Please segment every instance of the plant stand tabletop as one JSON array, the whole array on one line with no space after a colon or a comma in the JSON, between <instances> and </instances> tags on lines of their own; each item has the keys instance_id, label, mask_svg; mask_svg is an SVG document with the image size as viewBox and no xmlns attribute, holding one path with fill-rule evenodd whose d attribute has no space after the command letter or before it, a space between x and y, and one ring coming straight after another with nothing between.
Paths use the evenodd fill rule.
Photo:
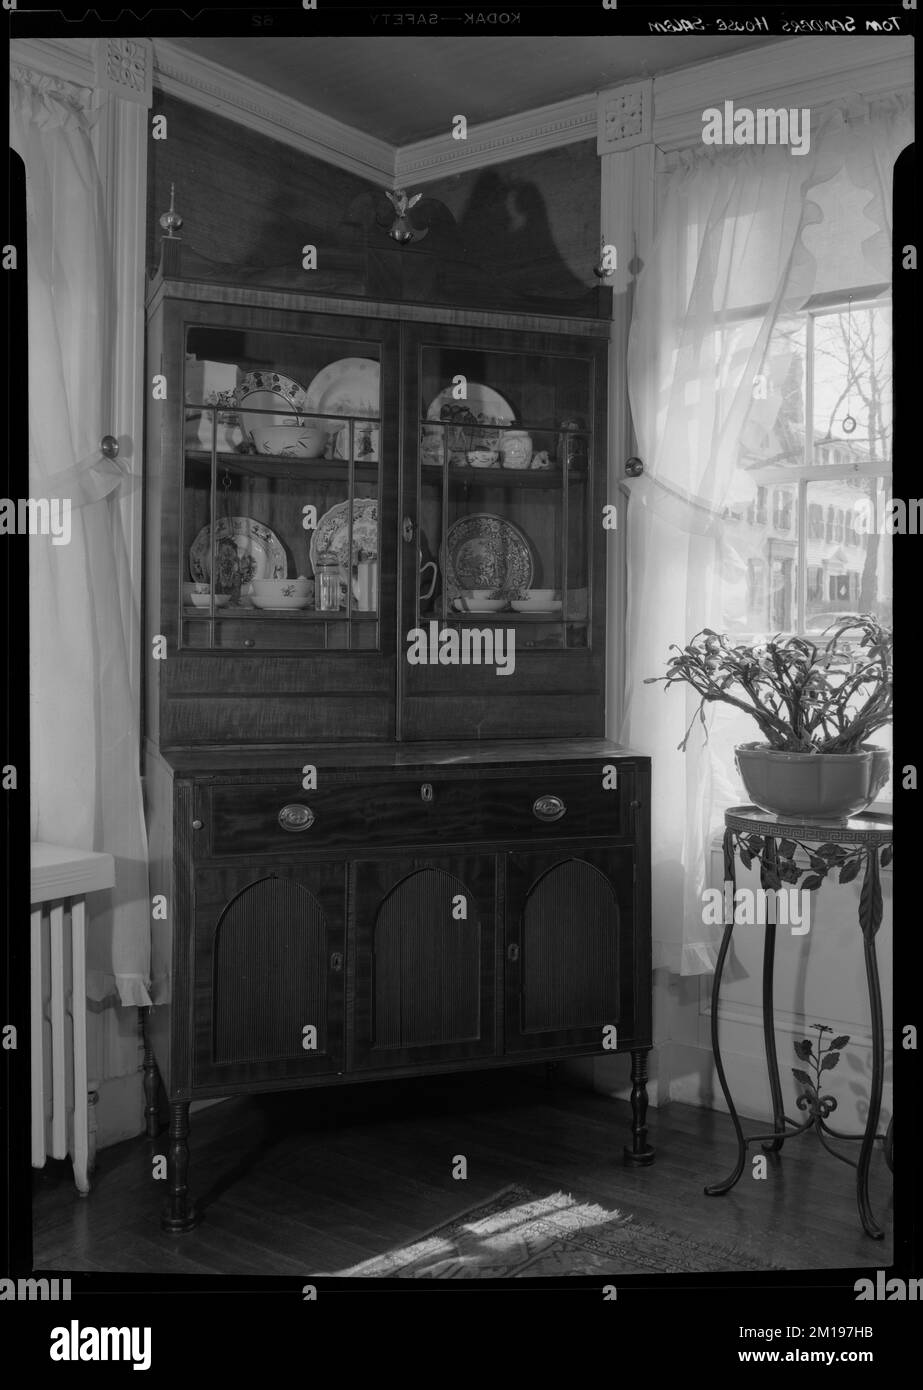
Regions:
<instances>
[{"instance_id":1,"label":"plant stand tabletop","mask_svg":"<svg viewBox=\"0 0 923 1390\"><path fill-rule=\"evenodd\" d=\"M749 1145L761 1140L766 1151L779 1152L785 1140L814 1130L829 1153L856 1168L856 1199L864 1232L876 1240L885 1234L874 1219L869 1200L869 1169L874 1143L881 1139L888 1168L893 1171L893 1117L885 1135L877 1134L884 1077L884 1026L875 941L882 919L880 868L890 863L892 852L892 817L867 811L846 821L827 824L810 821L785 820L753 806L735 806L725 813L724 851L725 925L715 971L711 1012L711 1040L716 1070L735 1131L738 1148L737 1163L727 1178L705 1188L706 1195L724 1195L743 1175ZM814 1071L792 1069L803 1089L796 1105L807 1117L800 1123L785 1115L775 1041L773 986L778 893L815 892L828 875L844 884L863 873L858 912L862 936L871 1015L872 1072L867 1119L863 1133L849 1135L829 1127L826 1119L836 1107L836 1099L821 1093L821 1073L833 1069L849 1037L825 1038L831 1030L818 1024L817 1051L808 1038L794 1045L798 1059ZM718 1021L720 985L735 926L736 856L747 868L759 861L761 888L767 890L763 964L762 1019L773 1111L772 1131L745 1137L727 1081L720 1050ZM827 1139L861 1142L857 1161L832 1148ZM795 858L799 848L807 857L807 864Z\"/></svg>"}]
</instances>

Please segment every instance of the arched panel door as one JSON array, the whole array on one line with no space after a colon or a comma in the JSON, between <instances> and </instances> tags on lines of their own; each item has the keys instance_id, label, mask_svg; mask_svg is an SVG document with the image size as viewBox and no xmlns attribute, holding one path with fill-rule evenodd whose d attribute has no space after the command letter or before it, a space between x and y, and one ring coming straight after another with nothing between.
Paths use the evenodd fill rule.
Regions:
<instances>
[{"instance_id":1,"label":"arched panel door","mask_svg":"<svg viewBox=\"0 0 923 1390\"><path fill-rule=\"evenodd\" d=\"M343 1048L344 915L345 873L342 864L312 864L309 868L269 870L256 878L253 871L201 871L197 878L195 980L195 1079L196 1085L293 1077L341 1069Z\"/></svg>"},{"instance_id":2,"label":"arched panel door","mask_svg":"<svg viewBox=\"0 0 923 1390\"><path fill-rule=\"evenodd\" d=\"M496 998L494 978L495 924L495 875L493 858L358 863L355 867L357 919L355 1065L364 1068L391 1068L488 1055L494 1052Z\"/></svg>"},{"instance_id":3,"label":"arched panel door","mask_svg":"<svg viewBox=\"0 0 923 1390\"><path fill-rule=\"evenodd\" d=\"M634 874L632 849L578 851L555 858L534 854L511 854L508 861L510 894L506 962L506 1051L522 1051L594 1044L622 1047L630 1042L633 1031Z\"/></svg>"}]
</instances>

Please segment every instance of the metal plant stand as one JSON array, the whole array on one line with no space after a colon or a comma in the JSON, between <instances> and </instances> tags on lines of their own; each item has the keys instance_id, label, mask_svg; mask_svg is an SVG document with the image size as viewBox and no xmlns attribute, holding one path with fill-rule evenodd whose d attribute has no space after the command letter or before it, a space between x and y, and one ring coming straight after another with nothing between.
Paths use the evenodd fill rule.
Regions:
<instances>
[{"instance_id":1,"label":"metal plant stand","mask_svg":"<svg viewBox=\"0 0 923 1390\"><path fill-rule=\"evenodd\" d=\"M715 971L711 1011L711 1039L715 1066L736 1134L738 1151L735 1167L725 1180L705 1187L706 1195L723 1195L735 1185L743 1173L749 1145L760 1140L767 1151L779 1152L785 1140L813 1130L829 1153L856 1168L856 1197L860 1220L867 1235L880 1240L884 1233L873 1217L868 1193L870 1161L876 1139L882 1141L887 1166L893 1173L893 1117L885 1134L878 1134L884 1071L884 1026L875 940L882 918L880 867L891 860L892 817L866 812L843 823L824 824L786 821L752 806L738 806L725 812L724 876L732 895ZM797 1107L808 1114L801 1124L785 1115L775 1042L773 988L776 923L767 921L764 930L762 1017L773 1114L773 1130L745 1137L728 1084L720 1052L718 1018L721 980L734 929L733 895L736 888L736 855L741 852L760 861L762 887L778 887L779 881L795 883L803 870L791 875L792 845L824 844L830 866L858 859L863 862L849 875L856 878L860 867L864 869L858 913L862 937L871 1016L872 1072L867 1120L863 1133L845 1134L826 1124L837 1101L818 1092L798 1096ZM858 1159L848 1157L830 1146L828 1138L861 1142Z\"/></svg>"}]
</instances>

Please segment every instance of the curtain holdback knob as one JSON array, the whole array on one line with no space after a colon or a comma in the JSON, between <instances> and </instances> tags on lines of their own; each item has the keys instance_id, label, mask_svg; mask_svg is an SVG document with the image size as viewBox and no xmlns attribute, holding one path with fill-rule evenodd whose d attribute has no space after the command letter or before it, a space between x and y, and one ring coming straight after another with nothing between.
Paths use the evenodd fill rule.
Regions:
<instances>
[{"instance_id":1,"label":"curtain holdback knob","mask_svg":"<svg viewBox=\"0 0 923 1390\"><path fill-rule=\"evenodd\" d=\"M100 441L100 449L103 455L110 459L114 459L118 456L119 450L119 444L117 438L109 434L105 434Z\"/></svg>"},{"instance_id":2,"label":"curtain holdback knob","mask_svg":"<svg viewBox=\"0 0 923 1390\"><path fill-rule=\"evenodd\" d=\"M633 456L628 459L625 464L625 472L628 477L637 477L642 475L644 470L644 465L641 459Z\"/></svg>"}]
</instances>

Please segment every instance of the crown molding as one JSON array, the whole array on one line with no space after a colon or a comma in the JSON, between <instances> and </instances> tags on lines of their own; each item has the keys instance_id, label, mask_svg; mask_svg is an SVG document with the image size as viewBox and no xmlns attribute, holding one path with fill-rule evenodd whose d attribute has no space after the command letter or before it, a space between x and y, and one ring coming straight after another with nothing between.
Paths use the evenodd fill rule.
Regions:
<instances>
[{"instance_id":1,"label":"crown molding","mask_svg":"<svg viewBox=\"0 0 923 1390\"><path fill-rule=\"evenodd\" d=\"M18 38L10 40L9 53L11 63L46 74L82 87L94 89L97 78L95 41L90 39L72 38Z\"/></svg>"},{"instance_id":2,"label":"crown molding","mask_svg":"<svg viewBox=\"0 0 923 1390\"><path fill-rule=\"evenodd\" d=\"M217 114L349 172L377 183L393 184L395 177L395 150L390 144L331 118L247 78L163 40L154 39L154 88Z\"/></svg>"},{"instance_id":3,"label":"crown molding","mask_svg":"<svg viewBox=\"0 0 923 1390\"><path fill-rule=\"evenodd\" d=\"M854 93L870 98L913 86L913 42L912 38L808 36L771 44L679 70L654 80L653 141L662 150L678 149L701 141L703 110L725 100L745 101L750 105L761 104L815 109Z\"/></svg>"},{"instance_id":4,"label":"crown molding","mask_svg":"<svg viewBox=\"0 0 923 1390\"><path fill-rule=\"evenodd\" d=\"M565 101L533 109L469 128L466 140L454 140L450 133L399 147L396 153L395 180L404 187L486 166L597 137L597 97L595 92Z\"/></svg>"}]
</instances>

